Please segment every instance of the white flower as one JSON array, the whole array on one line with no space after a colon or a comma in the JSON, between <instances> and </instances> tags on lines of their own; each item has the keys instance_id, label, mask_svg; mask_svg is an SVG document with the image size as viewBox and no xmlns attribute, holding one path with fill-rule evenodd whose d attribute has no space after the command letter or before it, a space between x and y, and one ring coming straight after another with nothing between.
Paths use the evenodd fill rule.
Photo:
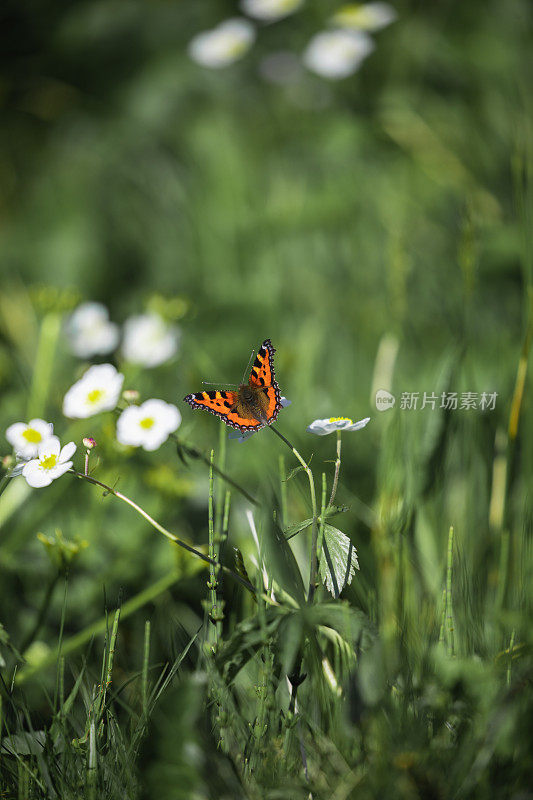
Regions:
<instances>
[{"instance_id":1,"label":"white flower","mask_svg":"<svg viewBox=\"0 0 533 800\"><path fill-rule=\"evenodd\" d=\"M63 401L63 414L70 418L86 418L103 411L114 409L119 398L124 378L111 363L91 366L84 374L67 392Z\"/></svg>"},{"instance_id":2,"label":"white flower","mask_svg":"<svg viewBox=\"0 0 533 800\"><path fill-rule=\"evenodd\" d=\"M51 484L53 480L61 476L71 468L74 463L70 460L76 449L74 442L70 442L61 449L60 442L56 436L53 436L39 446L38 457L27 462L22 469L22 474L30 486L34 488L40 488Z\"/></svg>"},{"instance_id":3,"label":"white flower","mask_svg":"<svg viewBox=\"0 0 533 800\"><path fill-rule=\"evenodd\" d=\"M119 340L119 329L117 325L109 320L109 314L107 309L104 305L94 302L88 302L80 305L69 318L66 327L66 331L72 352L79 357L88 358L97 355L107 354L115 349Z\"/></svg>"},{"instance_id":4,"label":"white flower","mask_svg":"<svg viewBox=\"0 0 533 800\"><path fill-rule=\"evenodd\" d=\"M168 324L158 314L149 313L130 317L125 323L122 350L124 357L127 361L147 367L155 367L167 361L177 352L179 340L179 331L177 327Z\"/></svg>"},{"instance_id":5,"label":"white flower","mask_svg":"<svg viewBox=\"0 0 533 800\"><path fill-rule=\"evenodd\" d=\"M178 428L181 422L181 414L175 406L158 399L149 399L139 406L132 405L124 410L117 421L117 438L120 443L126 445L141 446L147 451L152 451L157 449L167 440L168 436Z\"/></svg>"},{"instance_id":6,"label":"white flower","mask_svg":"<svg viewBox=\"0 0 533 800\"><path fill-rule=\"evenodd\" d=\"M287 16L294 12L303 4L303 0L241 0L240 6L243 11L250 16L263 21L272 22Z\"/></svg>"},{"instance_id":7,"label":"white flower","mask_svg":"<svg viewBox=\"0 0 533 800\"><path fill-rule=\"evenodd\" d=\"M332 19L333 23L342 27L359 29L369 31L376 31L381 29L394 22L397 18L397 13L387 2L371 2L366 4L351 4L341 7L335 14Z\"/></svg>"},{"instance_id":8,"label":"white flower","mask_svg":"<svg viewBox=\"0 0 533 800\"><path fill-rule=\"evenodd\" d=\"M188 47L189 56L195 61L203 66L211 68L220 68L231 64L244 56L251 46L255 38L255 31L253 25L246 20L239 18L232 18L223 22L213 29L200 33L191 40Z\"/></svg>"},{"instance_id":9,"label":"white flower","mask_svg":"<svg viewBox=\"0 0 533 800\"><path fill-rule=\"evenodd\" d=\"M365 33L360 31L335 30L322 32L314 36L309 43L303 55L304 64L310 70L323 77L331 79L340 79L348 77L356 71L366 56L370 54L374 48L373 40Z\"/></svg>"},{"instance_id":10,"label":"white flower","mask_svg":"<svg viewBox=\"0 0 533 800\"><path fill-rule=\"evenodd\" d=\"M13 424L7 428L5 435L7 440L13 447L17 456L23 459L28 459L33 458L37 455L39 446L53 435L53 424L46 422L41 419L37 418L29 421L28 424L20 422Z\"/></svg>"},{"instance_id":11,"label":"white flower","mask_svg":"<svg viewBox=\"0 0 533 800\"><path fill-rule=\"evenodd\" d=\"M371 418L366 418L354 423L350 418L337 417L333 417L328 419L318 419L314 421L307 427L307 431L320 436L326 435L335 431L356 431L366 426Z\"/></svg>"}]
</instances>

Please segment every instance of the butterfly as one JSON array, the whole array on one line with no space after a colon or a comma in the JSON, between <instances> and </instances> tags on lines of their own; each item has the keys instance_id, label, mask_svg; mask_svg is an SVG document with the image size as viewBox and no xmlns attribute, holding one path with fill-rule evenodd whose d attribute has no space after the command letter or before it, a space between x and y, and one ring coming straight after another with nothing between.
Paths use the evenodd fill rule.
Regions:
<instances>
[{"instance_id":1,"label":"butterfly","mask_svg":"<svg viewBox=\"0 0 533 800\"><path fill-rule=\"evenodd\" d=\"M275 350L268 338L262 343L253 363L247 384L241 384L237 391L219 390L204 391L188 395L183 399L194 409L204 409L217 416L230 426L244 433L255 431L275 421L282 406L279 386L275 379L273 356Z\"/></svg>"}]
</instances>

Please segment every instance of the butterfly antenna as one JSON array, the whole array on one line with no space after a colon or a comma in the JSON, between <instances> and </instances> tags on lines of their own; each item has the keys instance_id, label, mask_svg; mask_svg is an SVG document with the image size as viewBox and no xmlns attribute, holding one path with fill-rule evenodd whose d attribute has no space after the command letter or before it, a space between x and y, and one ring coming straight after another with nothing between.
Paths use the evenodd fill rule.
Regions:
<instances>
[{"instance_id":1,"label":"butterfly antenna","mask_svg":"<svg viewBox=\"0 0 533 800\"><path fill-rule=\"evenodd\" d=\"M204 385L218 386L237 387L238 389L238 384L228 383L223 383L222 385L220 381L216 382L212 382L202 381L203 386Z\"/></svg>"},{"instance_id":2,"label":"butterfly antenna","mask_svg":"<svg viewBox=\"0 0 533 800\"><path fill-rule=\"evenodd\" d=\"M243 385L246 381L245 380L250 368L253 359L255 354L255 350L253 348L250 357L241 382Z\"/></svg>"}]
</instances>

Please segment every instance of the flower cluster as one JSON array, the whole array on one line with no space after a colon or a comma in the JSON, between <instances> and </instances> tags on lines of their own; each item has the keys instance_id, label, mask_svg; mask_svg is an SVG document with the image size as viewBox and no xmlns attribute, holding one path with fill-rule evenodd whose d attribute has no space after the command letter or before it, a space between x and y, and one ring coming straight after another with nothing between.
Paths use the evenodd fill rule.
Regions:
<instances>
[{"instance_id":1,"label":"flower cluster","mask_svg":"<svg viewBox=\"0 0 533 800\"><path fill-rule=\"evenodd\" d=\"M366 57L373 51L375 46L370 34L384 28L396 19L396 12L388 3L379 1L362 4L350 4L342 7L330 18L330 29L316 33L308 43L301 58L305 67L319 76L332 80L343 79L355 73ZM225 67L242 58L251 49L256 37L254 25L245 18L233 18L224 21L215 28L198 34L189 43L188 51L191 58L202 66L215 69ZM240 7L245 14L261 23L271 23L293 14L303 6L305 0L241 0Z\"/></svg>"},{"instance_id":2,"label":"flower cluster","mask_svg":"<svg viewBox=\"0 0 533 800\"><path fill-rule=\"evenodd\" d=\"M180 334L177 326L169 324L158 314L151 312L130 317L125 323L122 339L121 355L126 361L149 368L158 366L173 357L178 350ZM83 358L109 354L117 348L120 340L120 331L118 325L110 321L108 309L104 305L94 302L82 303L67 320L65 331L71 351L77 356Z\"/></svg>"},{"instance_id":3,"label":"flower cluster","mask_svg":"<svg viewBox=\"0 0 533 800\"><path fill-rule=\"evenodd\" d=\"M21 473L31 487L38 488L46 486L72 468L72 458L77 446L71 441L61 449L59 437L54 435L53 424L41 419L35 418L26 423L17 421L8 427L5 434L8 441L13 447L17 461L11 473L12 477ZM160 447L181 424L181 414L175 406L155 398L146 401L140 406L130 405L122 411L117 421L117 439L119 443L153 451ZM86 419L99 413L115 409L121 395L124 377L111 363L91 366L77 382L68 389L63 400L63 414L72 419ZM91 437L84 437L83 442L87 452L95 447L97 442ZM131 399L138 399L136 392Z\"/></svg>"}]
</instances>

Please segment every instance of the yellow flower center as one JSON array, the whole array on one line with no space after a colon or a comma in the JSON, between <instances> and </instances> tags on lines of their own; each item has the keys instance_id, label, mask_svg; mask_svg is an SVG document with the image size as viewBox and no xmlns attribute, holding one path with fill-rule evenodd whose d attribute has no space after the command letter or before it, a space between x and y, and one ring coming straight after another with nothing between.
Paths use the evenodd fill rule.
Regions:
<instances>
[{"instance_id":1,"label":"yellow flower center","mask_svg":"<svg viewBox=\"0 0 533 800\"><path fill-rule=\"evenodd\" d=\"M53 469L57 464L58 456L54 454L49 455L44 457L40 460L39 465L42 469L47 469L45 470Z\"/></svg>"},{"instance_id":2,"label":"yellow flower center","mask_svg":"<svg viewBox=\"0 0 533 800\"><path fill-rule=\"evenodd\" d=\"M94 389L88 393L87 397L87 401L92 404L96 403L100 400L104 393L103 390L99 389Z\"/></svg>"},{"instance_id":3,"label":"yellow flower center","mask_svg":"<svg viewBox=\"0 0 533 800\"><path fill-rule=\"evenodd\" d=\"M145 429L149 429L153 427L155 421L153 417L146 417L139 422L140 426Z\"/></svg>"},{"instance_id":4,"label":"yellow flower center","mask_svg":"<svg viewBox=\"0 0 533 800\"><path fill-rule=\"evenodd\" d=\"M330 424L331 423L345 421L353 425L353 421L351 419L342 417L333 417L329 419Z\"/></svg>"},{"instance_id":5,"label":"yellow flower center","mask_svg":"<svg viewBox=\"0 0 533 800\"><path fill-rule=\"evenodd\" d=\"M27 428L22 434L23 438L25 438L28 443L39 443L42 439L42 435L36 430L31 428Z\"/></svg>"}]
</instances>

